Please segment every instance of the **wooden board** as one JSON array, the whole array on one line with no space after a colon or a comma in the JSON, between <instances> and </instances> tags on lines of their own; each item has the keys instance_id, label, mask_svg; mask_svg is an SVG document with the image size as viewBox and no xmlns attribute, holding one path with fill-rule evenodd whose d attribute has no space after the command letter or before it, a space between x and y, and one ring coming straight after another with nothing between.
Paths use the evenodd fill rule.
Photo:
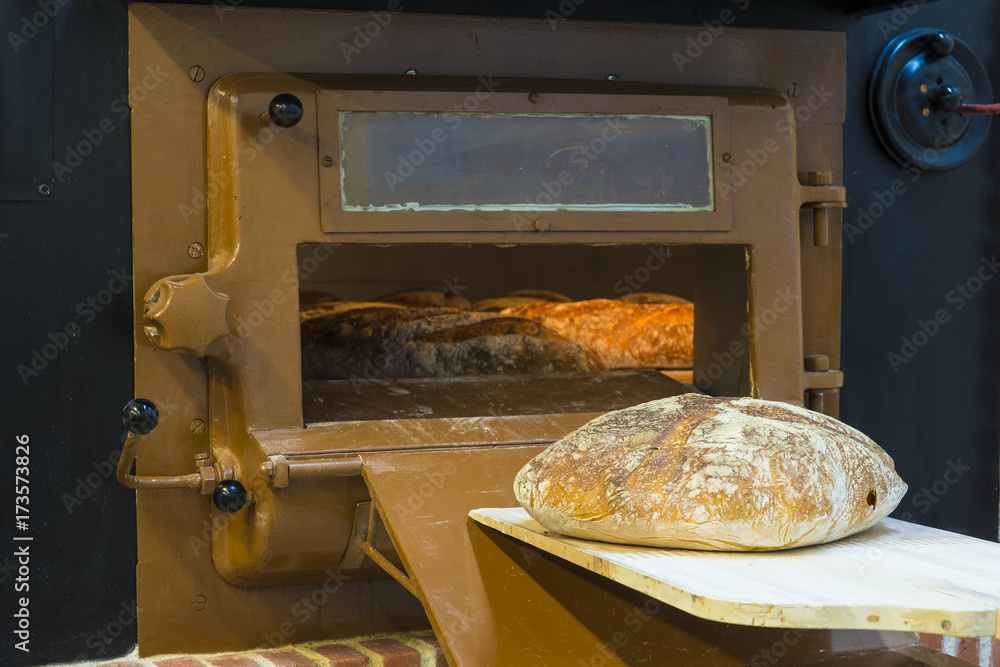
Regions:
<instances>
[{"instance_id":1,"label":"wooden board","mask_svg":"<svg viewBox=\"0 0 1000 667\"><path fill-rule=\"evenodd\" d=\"M765 627L900 630L953 635L965 637L999 636L1000 582L1000 548L998 544L888 518L860 534L830 544L773 552L720 553L624 546L571 538L545 530L521 508L474 509L469 515L477 521L542 550L702 618L722 622Z\"/></svg>"}]
</instances>

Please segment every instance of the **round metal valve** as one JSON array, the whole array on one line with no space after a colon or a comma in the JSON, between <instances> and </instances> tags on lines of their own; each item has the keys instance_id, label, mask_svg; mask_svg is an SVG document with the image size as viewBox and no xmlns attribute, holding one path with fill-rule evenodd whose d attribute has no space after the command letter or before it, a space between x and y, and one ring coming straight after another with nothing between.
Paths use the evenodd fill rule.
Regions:
<instances>
[{"instance_id":1,"label":"round metal valve","mask_svg":"<svg viewBox=\"0 0 1000 667\"><path fill-rule=\"evenodd\" d=\"M270 119L276 126L284 128L289 128L294 126L299 123L303 116L304 111L302 103L295 95L288 93L281 93L273 98L270 103L268 109L268 115Z\"/></svg>"},{"instance_id":2,"label":"round metal valve","mask_svg":"<svg viewBox=\"0 0 1000 667\"><path fill-rule=\"evenodd\" d=\"M990 117L975 117L958 113L962 103L989 103L993 101L988 75L980 60L965 42L944 30L918 29L899 35L887 45L876 62L869 88L869 104L872 121L879 139L888 153L900 164L923 171L943 171L955 168L969 160L985 141L990 125Z\"/></svg>"},{"instance_id":3,"label":"round metal valve","mask_svg":"<svg viewBox=\"0 0 1000 667\"><path fill-rule=\"evenodd\" d=\"M129 431L138 435L144 435L153 431L158 423L159 414L156 406L151 400L140 398L134 398L127 403L122 414L122 421Z\"/></svg>"},{"instance_id":4,"label":"round metal valve","mask_svg":"<svg viewBox=\"0 0 1000 667\"><path fill-rule=\"evenodd\" d=\"M245 488L239 481L233 480L224 480L217 485L212 493L212 499L216 508L225 513L233 513L238 511L244 507L247 503L249 496Z\"/></svg>"}]
</instances>

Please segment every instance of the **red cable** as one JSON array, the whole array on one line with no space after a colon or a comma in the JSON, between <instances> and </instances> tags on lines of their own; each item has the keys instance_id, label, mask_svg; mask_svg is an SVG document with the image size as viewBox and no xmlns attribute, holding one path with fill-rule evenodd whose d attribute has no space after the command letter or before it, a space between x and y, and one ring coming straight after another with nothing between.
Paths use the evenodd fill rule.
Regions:
<instances>
[{"instance_id":1,"label":"red cable","mask_svg":"<svg viewBox=\"0 0 1000 667\"><path fill-rule=\"evenodd\" d=\"M958 107L957 112L964 115L999 114L1000 114L1000 103L996 103L992 104L962 104Z\"/></svg>"}]
</instances>

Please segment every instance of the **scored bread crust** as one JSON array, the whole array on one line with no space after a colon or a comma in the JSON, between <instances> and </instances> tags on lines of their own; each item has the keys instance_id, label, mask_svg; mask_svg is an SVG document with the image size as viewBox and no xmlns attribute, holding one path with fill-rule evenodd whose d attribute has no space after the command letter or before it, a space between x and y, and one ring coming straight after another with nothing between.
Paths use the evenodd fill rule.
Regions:
<instances>
[{"instance_id":1,"label":"scored bread crust","mask_svg":"<svg viewBox=\"0 0 1000 667\"><path fill-rule=\"evenodd\" d=\"M610 368L690 368L693 363L694 310L692 304L639 304L603 299L565 303L535 303L502 310L503 314L531 318L556 331L572 341L591 350Z\"/></svg>"},{"instance_id":2,"label":"scored bread crust","mask_svg":"<svg viewBox=\"0 0 1000 667\"><path fill-rule=\"evenodd\" d=\"M892 459L864 434L830 417L790 405L746 398L735 399L686 394L607 413L558 441L525 465L515 478L514 489L518 501L544 528L570 536L625 544L721 551L775 550L828 542L865 530L884 518L899 504L907 487L895 472Z\"/></svg>"},{"instance_id":3,"label":"scored bread crust","mask_svg":"<svg viewBox=\"0 0 1000 667\"><path fill-rule=\"evenodd\" d=\"M530 319L444 308L415 308L385 307L392 304L356 304L363 307L326 313L304 320L301 325L303 380L316 380L371 378L409 378L450 377L470 375L521 374L605 370L595 355Z\"/></svg>"}]
</instances>

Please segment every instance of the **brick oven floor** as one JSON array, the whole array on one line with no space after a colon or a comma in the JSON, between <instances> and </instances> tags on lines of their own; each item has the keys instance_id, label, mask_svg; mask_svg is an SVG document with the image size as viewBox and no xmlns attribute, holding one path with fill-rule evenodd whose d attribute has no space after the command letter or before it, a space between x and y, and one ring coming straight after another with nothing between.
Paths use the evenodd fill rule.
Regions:
<instances>
[{"instance_id":1,"label":"brick oven floor","mask_svg":"<svg viewBox=\"0 0 1000 667\"><path fill-rule=\"evenodd\" d=\"M74 663L75 667L448 667L432 630L411 633L387 635L383 634L347 640L335 640L303 643L274 649L229 653L186 655L168 655L139 658L134 654L110 661Z\"/></svg>"}]
</instances>

